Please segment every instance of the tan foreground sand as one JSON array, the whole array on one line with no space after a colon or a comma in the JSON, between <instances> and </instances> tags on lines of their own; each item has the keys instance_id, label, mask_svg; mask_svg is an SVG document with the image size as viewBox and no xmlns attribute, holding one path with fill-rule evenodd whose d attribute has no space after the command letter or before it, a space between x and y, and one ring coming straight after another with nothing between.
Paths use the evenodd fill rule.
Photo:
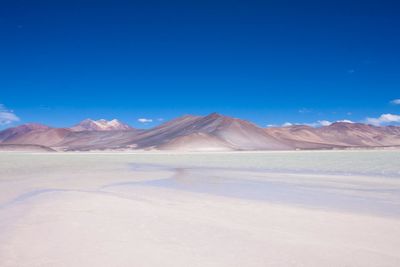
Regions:
<instances>
[{"instance_id":1,"label":"tan foreground sand","mask_svg":"<svg viewBox=\"0 0 400 267\"><path fill-rule=\"evenodd\" d=\"M159 163L160 159L138 158L134 155L30 154L0 154L0 266L231 266L400 266L400 218L398 214L400 185L397 178L331 175L270 173L243 168L239 169L193 168L184 168L168 163L168 167L150 166L143 163ZM270 198L251 197L248 193L254 189L250 186L246 194L235 191L247 184L268 188L265 192ZM234 191L224 194L224 187ZM368 209L373 203L377 203L373 208ZM203 178L209 183L204 185Z\"/></svg>"}]
</instances>

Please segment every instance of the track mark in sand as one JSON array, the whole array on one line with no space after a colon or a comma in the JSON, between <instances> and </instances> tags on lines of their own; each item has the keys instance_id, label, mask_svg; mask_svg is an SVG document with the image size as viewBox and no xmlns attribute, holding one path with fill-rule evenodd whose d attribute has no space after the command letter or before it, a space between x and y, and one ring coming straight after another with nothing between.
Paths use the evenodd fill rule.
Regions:
<instances>
[{"instance_id":1,"label":"track mark in sand","mask_svg":"<svg viewBox=\"0 0 400 267\"><path fill-rule=\"evenodd\" d=\"M0 210L14 205L15 204L23 203L36 198L45 194L54 193L64 193L73 192L78 193L97 194L101 194L106 196L119 198L129 200L138 200L142 201L145 200L138 197L132 197L134 196L128 197L122 196L116 193L112 192L105 191L99 190L87 190L65 189L54 189L48 188L46 189L38 189L27 192L24 193L4 203L0 204Z\"/></svg>"}]
</instances>

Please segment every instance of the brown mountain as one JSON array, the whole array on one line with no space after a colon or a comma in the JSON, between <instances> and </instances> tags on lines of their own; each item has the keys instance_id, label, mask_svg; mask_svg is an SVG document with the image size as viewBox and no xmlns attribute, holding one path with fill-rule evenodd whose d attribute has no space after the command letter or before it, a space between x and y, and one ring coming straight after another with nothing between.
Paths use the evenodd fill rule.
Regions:
<instances>
[{"instance_id":1,"label":"brown mountain","mask_svg":"<svg viewBox=\"0 0 400 267\"><path fill-rule=\"evenodd\" d=\"M319 135L316 128L304 125L292 125L294 126L267 128L265 130L269 135L273 136L280 141L297 149L310 149L342 147L340 145L333 143L329 142Z\"/></svg>"},{"instance_id":2,"label":"brown mountain","mask_svg":"<svg viewBox=\"0 0 400 267\"><path fill-rule=\"evenodd\" d=\"M221 115L216 113L213 113L207 116L193 116L187 115L141 133L132 140L126 143L126 145L133 145L139 148L174 149L180 150L185 148L189 150L199 150L191 147L187 143L197 144L197 148L201 142L207 147L202 147L201 150L213 150L214 146L216 150L225 150L229 149L236 150L275 150L290 149L291 147L281 143L273 137L267 134L264 130L249 122L242 120Z\"/></svg>"},{"instance_id":3,"label":"brown mountain","mask_svg":"<svg viewBox=\"0 0 400 267\"><path fill-rule=\"evenodd\" d=\"M40 124L32 123L28 123L30 124L26 124L11 128L6 129L0 132L0 142L4 142L12 140L24 135L29 132L37 130L46 130L50 128L50 127Z\"/></svg>"},{"instance_id":4,"label":"brown mountain","mask_svg":"<svg viewBox=\"0 0 400 267\"><path fill-rule=\"evenodd\" d=\"M319 148L362 147L375 147L396 146L400 146L400 127L391 126L381 127L358 123L337 122L327 126L317 128L301 125L296 125L287 127L275 128L268 128L264 130L283 142L292 144L298 148L310 149L313 148Z\"/></svg>"},{"instance_id":5,"label":"brown mountain","mask_svg":"<svg viewBox=\"0 0 400 267\"><path fill-rule=\"evenodd\" d=\"M70 128L71 130L76 131L106 131L125 130L130 130L133 128L128 125L116 119L115 119L108 121L103 119L97 120L85 119L87 120L84 120L78 124Z\"/></svg>"},{"instance_id":6,"label":"brown mountain","mask_svg":"<svg viewBox=\"0 0 400 267\"><path fill-rule=\"evenodd\" d=\"M28 124L0 131L0 143L5 145L10 144L47 146L59 150L92 150L115 149L149 149L199 151L254 150L281 150L304 149L322 149L356 147L377 147L400 146L400 127L393 126L379 127L358 123L337 122L325 127L315 128L303 125L298 125L263 129L247 121L214 113L206 116L196 116L188 115L172 120L154 128L143 130L134 129L116 120L111 121L99 120L104 127L97 128L98 124L92 124L92 120L86 120L70 129L54 128L38 124Z\"/></svg>"},{"instance_id":7,"label":"brown mountain","mask_svg":"<svg viewBox=\"0 0 400 267\"><path fill-rule=\"evenodd\" d=\"M134 139L142 130L133 129L129 130L124 130L120 131L116 130L110 131L81 131L75 132L73 131L66 136L61 142L57 144L57 148L63 150L80 150L85 151L94 150L115 149L126 148L130 149L135 147L126 145L127 141Z\"/></svg>"},{"instance_id":8,"label":"brown mountain","mask_svg":"<svg viewBox=\"0 0 400 267\"><path fill-rule=\"evenodd\" d=\"M12 128L10 128L0 132L0 139L2 144L12 144L37 145L46 146L50 147L55 146L63 140L71 131L67 129L61 128L51 128L47 126L39 124L27 124Z\"/></svg>"}]
</instances>

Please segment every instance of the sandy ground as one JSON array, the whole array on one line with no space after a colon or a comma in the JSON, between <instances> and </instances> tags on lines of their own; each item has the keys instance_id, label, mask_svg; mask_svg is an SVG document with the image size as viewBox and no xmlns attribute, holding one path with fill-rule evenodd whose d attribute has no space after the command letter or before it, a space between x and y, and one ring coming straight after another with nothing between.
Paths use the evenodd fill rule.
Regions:
<instances>
[{"instance_id":1,"label":"sandy ground","mask_svg":"<svg viewBox=\"0 0 400 267\"><path fill-rule=\"evenodd\" d=\"M374 175L342 174L343 164L351 158L342 159L350 154L331 154L327 156L339 162L331 173L300 171L274 171L251 167L258 160L251 154L243 154L238 161L248 163L228 165L216 162L227 154L208 156L198 164L199 158L181 155L174 161L170 155L100 154L34 154L8 153L0 155L0 266L229 266L400 266L400 183L396 167L387 164L389 176ZM372 154L371 159L393 158L395 165L398 154ZM277 153L273 156L291 164L286 153ZM264 167L270 167L272 163L265 160Z\"/></svg>"}]
</instances>

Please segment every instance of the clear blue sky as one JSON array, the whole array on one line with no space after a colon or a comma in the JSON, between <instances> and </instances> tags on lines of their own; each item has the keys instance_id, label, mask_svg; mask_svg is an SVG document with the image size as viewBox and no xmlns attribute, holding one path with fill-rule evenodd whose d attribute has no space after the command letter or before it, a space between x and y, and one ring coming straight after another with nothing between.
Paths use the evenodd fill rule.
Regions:
<instances>
[{"instance_id":1,"label":"clear blue sky","mask_svg":"<svg viewBox=\"0 0 400 267\"><path fill-rule=\"evenodd\" d=\"M400 115L400 106L389 102L400 97L400 5L393 1L193 1L21 1L1 1L0 16L0 105L0 112L16 114L21 120L7 126L34 121L56 126L68 126L88 117L95 119L103 118L107 119L118 118L137 127L142 127L137 118L154 119L147 127L158 124L157 118L168 119L185 114L207 114L213 111L250 120L262 126L287 122L312 123L321 120L335 121L345 119L362 122L367 117L377 118L382 114Z\"/></svg>"}]
</instances>

